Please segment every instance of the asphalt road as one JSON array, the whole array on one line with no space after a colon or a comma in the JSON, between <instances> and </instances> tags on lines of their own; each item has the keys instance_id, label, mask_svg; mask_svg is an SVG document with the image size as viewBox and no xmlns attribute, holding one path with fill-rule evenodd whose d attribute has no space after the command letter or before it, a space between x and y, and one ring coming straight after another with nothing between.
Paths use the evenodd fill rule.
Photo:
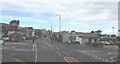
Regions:
<instances>
[{"instance_id":1,"label":"asphalt road","mask_svg":"<svg viewBox=\"0 0 120 64\"><path fill-rule=\"evenodd\" d=\"M105 46L104 48L97 48L84 46L77 44L69 44L60 42L56 42L54 41L51 43L48 38L40 38L34 41L36 42L33 43L27 43L11 44L5 45L3 46L2 55L2 61L5 62L36 62L34 63L41 62L68 62L66 63L75 62L113 62L112 58L118 55L117 52L118 54L116 46L111 46L109 49L109 46Z\"/></svg>"},{"instance_id":2,"label":"asphalt road","mask_svg":"<svg viewBox=\"0 0 120 64\"><path fill-rule=\"evenodd\" d=\"M32 44L26 43L16 43L12 42L14 43L10 44L3 45L2 50L2 62L34 62L35 56L34 58L35 54L35 51L33 51Z\"/></svg>"}]
</instances>

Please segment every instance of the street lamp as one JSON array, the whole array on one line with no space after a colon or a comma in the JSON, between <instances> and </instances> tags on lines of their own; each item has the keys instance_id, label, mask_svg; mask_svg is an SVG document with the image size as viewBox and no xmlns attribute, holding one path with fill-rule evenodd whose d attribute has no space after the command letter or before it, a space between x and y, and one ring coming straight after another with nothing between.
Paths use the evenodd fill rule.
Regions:
<instances>
[{"instance_id":1,"label":"street lamp","mask_svg":"<svg viewBox=\"0 0 120 64\"><path fill-rule=\"evenodd\" d=\"M113 31L113 36L114 34L114 27L112 27Z\"/></svg>"},{"instance_id":2,"label":"street lamp","mask_svg":"<svg viewBox=\"0 0 120 64\"><path fill-rule=\"evenodd\" d=\"M60 14L56 15L58 14L55 15L59 17L59 32L61 32L61 15Z\"/></svg>"}]
</instances>

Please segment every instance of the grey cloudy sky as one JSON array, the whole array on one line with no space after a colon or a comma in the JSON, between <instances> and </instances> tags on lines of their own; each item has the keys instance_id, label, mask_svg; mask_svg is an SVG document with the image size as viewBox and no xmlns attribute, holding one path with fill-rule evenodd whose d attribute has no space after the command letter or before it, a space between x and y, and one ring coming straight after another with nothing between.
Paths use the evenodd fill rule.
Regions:
<instances>
[{"instance_id":1,"label":"grey cloudy sky","mask_svg":"<svg viewBox=\"0 0 120 64\"><path fill-rule=\"evenodd\" d=\"M73 30L85 32L90 32L92 30L96 30L100 29L104 31L102 32L105 33L112 34L112 27L115 27L115 34L117 34L118 26L118 0L105 0L107 1L101 0L62 0L64 1L58 0L1 0L1 12L2 12L0 16L3 17L0 20L2 22L8 23L10 20L15 19L19 19L21 22L21 26L31 26L35 28L41 28L50 29L50 25L52 24L54 29L54 31L58 31L59 27L58 20L58 16L57 18L56 14L60 14L62 19L62 30Z\"/></svg>"}]
</instances>

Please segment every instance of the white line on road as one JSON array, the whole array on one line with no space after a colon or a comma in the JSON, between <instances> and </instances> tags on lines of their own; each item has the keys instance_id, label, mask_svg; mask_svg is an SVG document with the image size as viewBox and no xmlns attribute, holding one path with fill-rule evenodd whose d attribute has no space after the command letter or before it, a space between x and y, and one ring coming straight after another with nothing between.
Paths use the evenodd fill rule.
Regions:
<instances>
[{"instance_id":1,"label":"white line on road","mask_svg":"<svg viewBox=\"0 0 120 64\"><path fill-rule=\"evenodd\" d=\"M37 58L38 55L37 54L37 47L35 43L35 64L37 63L38 56Z\"/></svg>"},{"instance_id":2,"label":"white line on road","mask_svg":"<svg viewBox=\"0 0 120 64\"><path fill-rule=\"evenodd\" d=\"M36 46L34 42L33 44L33 51L35 51L35 46Z\"/></svg>"},{"instance_id":3,"label":"white line on road","mask_svg":"<svg viewBox=\"0 0 120 64\"><path fill-rule=\"evenodd\" d=\"M86 54L89 56L91 54Z\"/></svg>"},{"instance_id":4,"label":"white line on road","mask_svg":"<svg viewBox=\"0 0 120 64\"><path fill-rule=\"evenodd\" d=\"M62 51L65 55L69 56L69 54L65 53L67 52Z\"/></svg>"},{"instance_id":5,"label":"white line on road","mask_svg":"<svg viewBox=\"0 0 120 64\"><path fill-rule=\"evenodd\" d=\"M12 48L16 48L14 45Z\"/></svg>"},{"instance_id":6,"label":"white line on road","mask_svg":"<svg viewBox=\"0 0 120 64\"><path fill-rule=\"evenodd\" d=\"M98 59L100 60L102 58L99 57Z\"/></svg>"},{"instance_id":7,"label":"white line on road","mask_svg":"<svg viewBox=\"0 0 120 64\"><path fill-rule=\"evenodd\" d=\"M104 61L106 60L102 59L100 60Z\"/></svg>"},{"instance_id":8,"label":"white line on road","mask_svg":"<svg viewBox=\"0 0 120 64\"><path fill-rule=\"evenodd\" d=\"M113 59L117 56L112 56L114 57L111 57L112 62L117 62Z\"/></svg>"},{"instance_id":9,"label":"white line on road","mask_svg":"<svg viewBox=\"0 0 120 64\"><path fill-rule=\"evenodd\" d=\"M109 60L104 60L107 62L109 62Z\"/></svg>"},{"instance_id":10,"label":"white line on road","mask_svg":"<svg viewBox=\"0 0 120 64\"><path fill-rule=\"evenodd\" d=\"M57 50L56 52L60 57L61 55Z\"/></svg>"},{"instance_id":11,"label":"white line on road","mask_svg":"<svg viewBox=\"0 0 120 64\"><path fill-rule=\"evenodd\" d=\"M92 57L95 57L95 55L92 55Z\"/></svg>"},{"instance_id":12,"label":"white line on road","mask_svg":"<svg viewBox=\"0 0 120 64\"><path fill-rule=\"evenodd\" d=\"M105 59L102 58L94 55L90 55L90 54L85 52L85 50L81 51L80 50L76 50L77 52L82 53L86 55L91 56L96 59L106 62L109 62L109 60ZM116 56L112 57L110 58L112 59ZM112 53L107 53L110 54ZM114 60L113 59L113 61L114 61Z\"/></svg>"},{"instance_id":13,"label":"white line on road","mask_svg":"<svg viewBox=\"0 0 120 64\"><path fill-rule=\"evenodd\" d=\"M64 57L64 60L70 64L72 64L71 62L79 62L77 60L71 57ZM73 64L74 64L74 63Z\"/></svg>"},{"instance_id":14,"label":"white line on road","mask_svg":"<svg viewBox=\"0 0 120 64\"><path fill-rule=\"evenodd\" d=\"M56 47L57 50L61 50L60 49Z\"/></svg>"},{"instance_id":15,"label":"white line on road","mask_svg":"<svg viewBox=\"0 0 120 64\"><path fill-rule=\"evenodd\" d=\"M70 62L66 59L65 58L64 56L64 60L69 63Z\"/></svg>"},{"instance_id":16,"label":"white line on road","mask_svg":"<svg viewBox=\"0 0 120 64\"><path fill-rule=\"evenodd\" d=\"M80 50L76 50L78 52L82 52Z\"/></svg>"},{"instance_id":17,"label":"white line on road","mask_svg":"<svg viewBox=\"0 0 120 64\"><path fill-rule=\"evenodd\" d=\"M93 58L98 59L98 57L96 56Z\"/></svg>"},{"instance_id":18,"label":"white line on road","mask_svg":"<svg viewBox=\"0 0 120 64\"><path fill-rule=\"evenodd\" d=\"M113 53L107 53L109 55Z\"/></svg>"},{"instance_id":19,"label":"white line on road","mask_svg":"<svg viewBox=\"0 0 120 64\"><path fill-rule=\"evenodd\" d=\"M8 56L18 62L25 62L23 61L18 59L10 56Z\"/></svg>"}]
</instances>

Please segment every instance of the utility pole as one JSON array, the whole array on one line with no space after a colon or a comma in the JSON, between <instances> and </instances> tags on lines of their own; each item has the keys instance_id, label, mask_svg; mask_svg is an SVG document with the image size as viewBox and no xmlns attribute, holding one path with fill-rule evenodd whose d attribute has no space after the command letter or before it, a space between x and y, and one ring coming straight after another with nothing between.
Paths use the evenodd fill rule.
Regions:
<instances>
[{"instance_id":1,"label":"utility pole","mask_svg":"<svg viewBox=\"0 0 120 64\"><path fill-rule=\"evenodd\" d=\"M59 32L61 32L61 15L59 14L60 15L55 15L59 17Z\"/></svg>"},{"instance_id":2,"label":"utility pole","mask_svg":"<svg viewBox=\"0 0 120 64\"><path fill-rule=\"evenodd\" d=\"M114 36L114 27L112 27L113 33Z\"/></svg>"},{"instance_id":3,"label":"utility pole","mask_svg":"<svg viewBox=\"0 0 120 64\"><path fill-rule=\"evenodd\" d=\"M59 19L60 23L59 22L60 26L59 32L61 32L61 15L59 15Z\"/></svg>"},{"instance_id":4,"label":"utility pole","mask_svg":"<svg viewBox=\"0 0 120 64\"><path fill-rule=\"evenodd\" d=\"M50 33L51 45L53 42L52 31L52 23L51 25L51 29Z\"/></svg>"},{"instance_id":5,"label":"utility pole","mask_svg":"<svg viewBox=\"0 0 120 64\"><path fill-rule=\"evenodd\" d=\"M51 33L52 35L52 31L53 27L52 29L52 23L51 26Z\"/></svg>"}]
</instances>

